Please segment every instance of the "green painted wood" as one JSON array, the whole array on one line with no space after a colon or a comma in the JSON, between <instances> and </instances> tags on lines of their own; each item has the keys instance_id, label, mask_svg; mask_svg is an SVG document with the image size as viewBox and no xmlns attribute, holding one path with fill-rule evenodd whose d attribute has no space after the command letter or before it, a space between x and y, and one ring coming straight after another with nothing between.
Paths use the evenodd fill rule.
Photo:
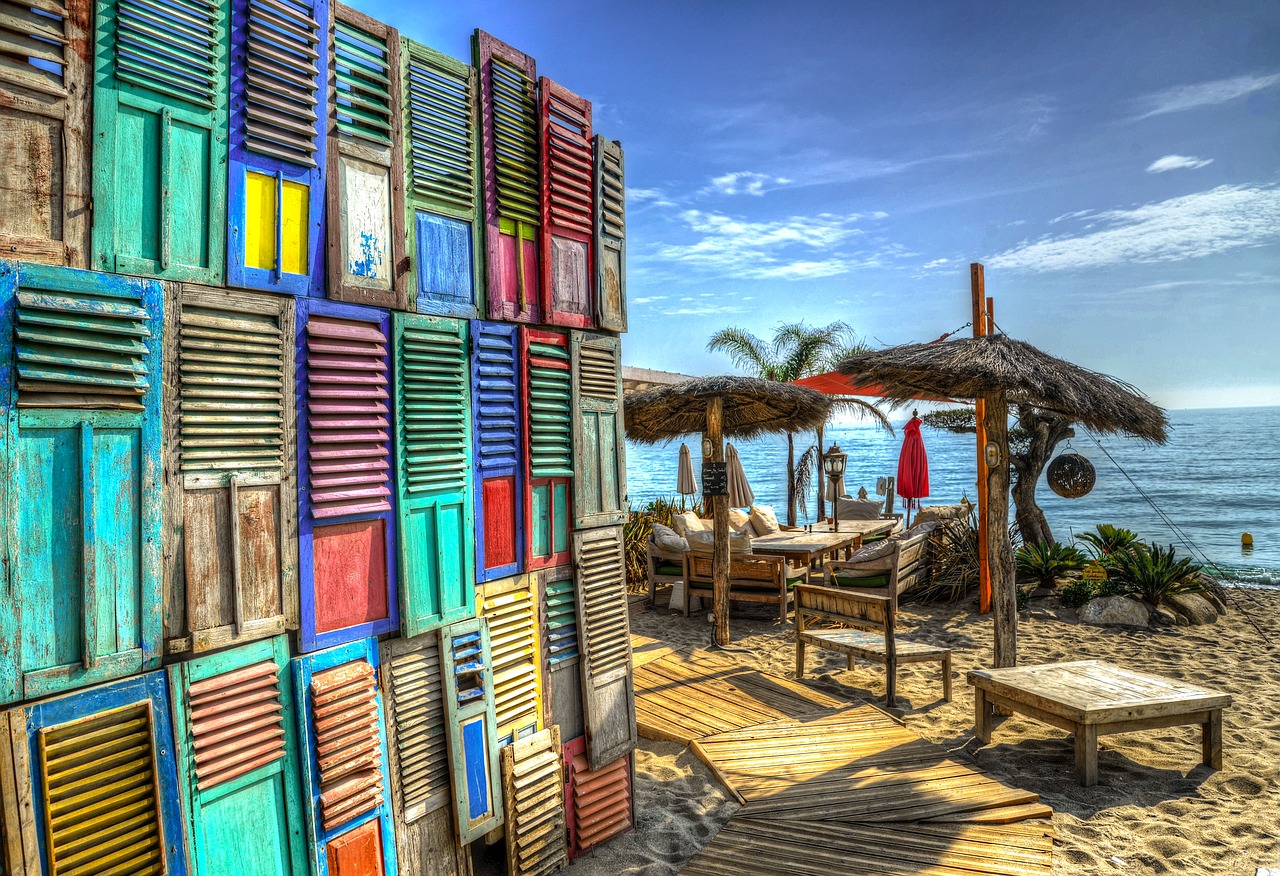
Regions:
<instances>
[{"instance_id":1,"label":"green painted wood","mask_svg":"<svg viewBox=\"0 0 1280 876\"><path fill-rule=\"evenodd\" d=\"M581 529L624 523L627 515L625 454L622 409L621 367L621 344L616 336L575 331L570 336L572 363L572 402L573 454L576 465L574 484L574 526Z\"/></svg>"},{"instance_id":2,"label":"green painted wood","mask_svg":"<svg viewBox=\"0 0 1280 876\"><path fill-rule=\"evenodd\" d=\"M99 0L97 8L93 165L93 264L99 270L222 284L225 273L227 211L229 0L169 0L162 12L141 0Z\"/></svg>"},{"instance_id":3,"label":"green painted wood","mask_svg":"<svg viewBox=\"0 0 1280 876\"><path fill-rule=\"evenodd\" d=\"M393 374L397 507L399 522L401 633L409 638L445 624L475 615L474 509L470 499L472 489L471 426L469 355L469 323L464 320L415 314L393 314Z\"/></svg>"},{"instance_id":4,"label":"green painted wood","mask_svg":"<svg viewBox=\"0 0 1280 876\"><path fill-rule=\"evenodd\" d=\"M0 703L33 698L138 672L159 664L162 483L160 417L162 289L158 282L0 260L0 409L5 421L0 476L6 526L1 531L5 572L2 595L9 609L0 613Z\"/></svg>"},{"instance_id":5,"label":"green painted wood","mask_svg":"<svg viewBox=\"0 0 1280 876\"><path fill-rule=\"evenodd\" d=\"M474 618L440 628L440 656L453 792L458 835L465 845L503 824L503 810L496 723L493 667L488 622L482 618Z\"/></svg>"}]
</instances>

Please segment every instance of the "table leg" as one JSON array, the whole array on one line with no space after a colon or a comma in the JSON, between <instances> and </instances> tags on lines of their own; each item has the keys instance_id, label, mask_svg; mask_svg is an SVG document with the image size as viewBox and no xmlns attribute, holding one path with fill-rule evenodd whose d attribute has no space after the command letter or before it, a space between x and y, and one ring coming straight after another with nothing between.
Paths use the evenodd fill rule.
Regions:
<instances>
[{"instance_id":1,"label":"table leg","mask_svg":"<svg viewBox=\"0 0 1280 876\"><path fill-rule=\"evenodd\" d=\"M948 702L952 701L951 655L949 651L943 655L942 660L943 685L944 701Z\"/></svg>"},{"instance_id":2,"label":"table leg","mask_svg":"<svg viewBox=\"0 0 1280 876\"><path fill-rule=\"evenodd\" d=\"M805 666L805 650L806 646L804 642L798 638L796 645L796 680L803 679Z\"/></svg>"},{"instance_id":3,"label":"table leg","mask_svg":"<svg viewBox=\"0 0 1280 876\"><path fill-rule=\"evenodd\" d=\"M1075 728L1075 775L1079 784L1086 787L1097 785L1097 725L1089 724L1077 724Z\"/></svg>"},{"instance_id":4,"label":"table leg","mask_svg":"<svg viewBox=\"0 0 1280 876\"><path fill-rule=\"evenodd\" d=\"M1211 711L1209 720L1202 725L1202 763L1211 767L1216 770L1221 770L1223 761L1222 750L1222 709Z\"/></svg>"},{"instance_id":5,"label":"table leg","mask_svg":"<svg viewBox=\"0 0 1280 876\"><path fill-rule=\"evenodd\" d=\"M989 744L991 739L993 711L991 706L987 701L985 690L975 687L975 735L980 743L984 745Z\"/></svg>"}]
</instances>

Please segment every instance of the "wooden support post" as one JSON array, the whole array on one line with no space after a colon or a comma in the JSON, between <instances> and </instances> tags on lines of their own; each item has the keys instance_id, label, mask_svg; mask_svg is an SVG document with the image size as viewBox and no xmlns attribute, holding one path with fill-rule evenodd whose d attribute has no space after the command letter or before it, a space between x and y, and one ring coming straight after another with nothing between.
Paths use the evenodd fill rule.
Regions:
<instances>
[{"instance_id":1,"label":"wooden support post","mask_svg":"<svg viewBox=\"0 0 1280 876\"><path fill-rule=\"evenodd\" d=\"M710 496L713 524L713 550L712 559L713 581L713 610L715 622L715 641L722 646L728 645L730 640L729 621L729 538L728 497L723 495ZM710 462L724 462L723 436L722 432L723 400L717 396L707 402L707 426L705 435L712 445Z\"/></svg>"},{"instance_id":2,"label":"wooden support post","mask_svg":"<svg viewBox=\"0 0 1280 876\"><path fill-rule=\"evenodd\" d=\"M1017 622L1015 564L1009 537L1009 453L1007 423L1008 412L1005 392L1001 390L985 396L985 428L987 444L995 446L998 458L987 469L987 511L984 537L980 542L985 541L990 569L995 632L994 663L996 668L1016 666L1016 628Z\"/></svg>"},{"instance_id":3,"label":"wooden support post","mask_svg":"<svg viewBox=\"0 0 1280 876\"><path fill-rule=\"evenodd\" d=\"M985 401L980 398L975 401L976 444L977 458L977 490L978 526L979 532L986 532L989 511L988 476L984 449L987 442L985 427ZM979 263L971 263L972 330L975 338L985 336L988 322L985 306L987 300L985 294L984 266ZM985 614L991 611L992 588L988 548L984 538L978 538L979 579L979 603L980 613Z\"/></svg>"},{"instance_id":4,"label":"wooden support post","mask_svg":"<svg viewBox=\"0 0 1280 876\"><path fill-rule=\"evenodd\" d=\"M1074 749L1074 766L1075 778L1080 785L1090 787L1097 784L1098 726L1094 724L1077 724L1075 728Z\"/></svg>"}]
</instances>

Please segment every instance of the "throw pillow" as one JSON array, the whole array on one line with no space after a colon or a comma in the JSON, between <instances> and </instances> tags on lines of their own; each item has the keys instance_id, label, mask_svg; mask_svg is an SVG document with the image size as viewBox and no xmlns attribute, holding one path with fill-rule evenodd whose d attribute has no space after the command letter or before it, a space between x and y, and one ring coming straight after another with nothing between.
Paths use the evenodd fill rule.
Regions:
<instances>
[{"instance_id":1,"label":"throw pillow","mask_svg":"<svg viewBox=\"0 0 1280 876\"><path fill-rule=\"evenodd\" d=\"M750 523L757 536L764 536L779 533L781 529L773 509L771 506L752 505L750 509Z\"/></svg>"},{"instance_id":2,"label":"throw pillow","mask_svg":"<svg viewBox=\"0 0 1280 876\"><path fill-rule=\"evenodd\" d=\"M687 539L691 550L701 553L711 553L714 546L714 534L710 529L688 533ZM730 553L749 554L752 550L750 537L746 533L731 531L729 535L729 545Z\"/></svg>"},{"instance_id":3,"label":"throw pillow","mask_svg":"<svg viewBox=\"0 0 1280 876\"><path fill-rule=\"evenodd\" d=\"M666 551L681 553L689 549L687 540L678 535L674 530L661 524L653 523L653 541L656 546Z\"/></svg>"},{"instance_id":4,"label":"throw pillow","mask_svg":"<svg viewBox=\"0 0 1280 876\"><path fill-rule=\"evenodd\" d=\"M854 563L867 562L887 557L893 554L899 544L896 540L885 539L859 548L850 558L847 562Z\"/></svg>"},{"instance_id":5,"label":"throw pillow","mask_svg":"<svg viewBox=\"0 0 1280 876\"><path fill-rule=\"evenodd\" d=\"M931 521L939 521L953 519L958 519L966 515L970 506L960 504L950 505L930 506L920 509L913 519L914 523L918 524Z\"/></svg>"},{"instance_id":6,"label":"throw pillow","mask_svg":"<svg viewBox=\"0 0 1280 876\"><path fill-rule=\"evenodd\" d=\"M745 532L749 538L756 533L750 528L750 516L748 512L741 509L734 508L729 510L729 523L732 530L738 532Z\"/></svg>"},{"instance_id":7,"label":"throw pillow","mask_svg":"<svg viewBox=\"0 0 1280 876\"><path fill-rule=\"evenodd\" d=\"M711 521L700 519L692 510L675 515L673 519L674 529L676 533L683 537L687 537L690 532L711 529Z\"/></svg>"},{"instance_id":8,"label":"throw pillow","mask_svg":"<svg viewBox=\"0 0 1280 876\"><path fill-rule=\"evenodd\" d=\"M884 501L865 499L847 499L843 498L837 500L837 507L839 519L844 520L870 520L879 519L884 509Z\"/></svg>"}]
</instances>

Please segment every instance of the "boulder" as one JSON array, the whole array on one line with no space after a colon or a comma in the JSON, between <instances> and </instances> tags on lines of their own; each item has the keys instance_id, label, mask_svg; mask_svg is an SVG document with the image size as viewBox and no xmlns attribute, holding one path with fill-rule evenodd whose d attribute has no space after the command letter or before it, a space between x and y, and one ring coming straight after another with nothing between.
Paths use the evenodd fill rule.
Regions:
<instances>
[{"instance_id":1,"label":"boulder","mask_svg":"<svg viewBox=\"0 0 1280 876\"><path fill-rule=\"evenodd\" d=\"M1185 625L1185 620L1166 607L1160 606L1150 613L1151 617L1151 621L1152 625L1171 626L1177 625L1181 619Z\"/></svg>"},{"instance_id":2,"label":"boulder","mask_svg":"<svg viewBox=\"0 0 1280 876\"><path fill-rule=\"evenodd\" d=\"M1137 600L1123 596L1095 598L1080 609L1079 618L1081 622L1096 625L1110 625L1147 627L1149 620L1147 607Z\"/></svg>"},{"instance_id":3,"label":"boulder","mask_svg":"<svg viewBox=\"0 0 1280 876\"><path fill-rule=\"evenodd\" d=\"M1216 623L1218 617L1218 613L1212 604L1201 595L1192 593L1185 593L1164 597L1163 603L1176 613L1186 619L1189 625L1200 625Z\"/></svg>"},{"instance_id":4,"label":"boulder","mask_svg":"<svg viewBox=\"0 0 1280 876\"><path fill-rule=\"evenodd\" d=\"M1199 595L1209 601L1215 608L1219 615L1224 615L1228 612L1225 600L1225 591L1221 583L1208 573L1202 571L1197 575L1197 579L1204 589Z\"/></svg>"}]
</instances>

